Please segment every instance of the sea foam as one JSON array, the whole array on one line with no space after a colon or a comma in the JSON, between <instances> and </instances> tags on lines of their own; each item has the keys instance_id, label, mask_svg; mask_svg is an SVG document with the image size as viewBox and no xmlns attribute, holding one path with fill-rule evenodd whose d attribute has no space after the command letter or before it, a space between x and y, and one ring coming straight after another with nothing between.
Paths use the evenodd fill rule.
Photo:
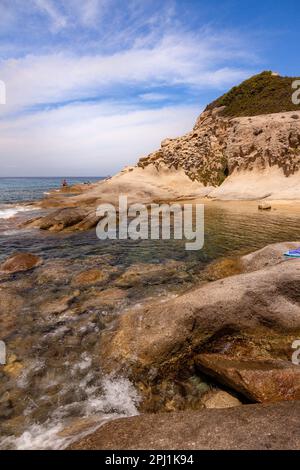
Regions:
<instances>
[{"instance_id":1,"label":"sea foam","mask_svg":"<svg viewBox=\"0 0 300 470\"><path fill-rule=\"evenodd\" d=\"M0 219L9 219L15 216L17 213L22 212L32 211L33 210L32 207L19 206L3 207L4 206L0 207Z\"/></svg>"}]
</instances>

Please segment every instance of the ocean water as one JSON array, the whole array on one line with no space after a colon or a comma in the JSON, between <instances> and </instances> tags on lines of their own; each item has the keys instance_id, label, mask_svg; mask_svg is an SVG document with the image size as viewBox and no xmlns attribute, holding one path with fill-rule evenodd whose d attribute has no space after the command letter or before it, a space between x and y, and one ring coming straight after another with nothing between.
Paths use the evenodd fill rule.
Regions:
<instances>
[{"instance_id":1,"label":"ocean water","mask_svg":"<svg viewBox=\"0 0 300 470\"><path fill-rule=\"evenodd\" d=\"M67 182L71 185L87 182L87 181L94 182L103 179L103 177L0 177L0 204L13 204L21 202L29 202L40 199L49 191L55 189L59 189L63 179L66 178Z\"/></svg>"}]
</instances>

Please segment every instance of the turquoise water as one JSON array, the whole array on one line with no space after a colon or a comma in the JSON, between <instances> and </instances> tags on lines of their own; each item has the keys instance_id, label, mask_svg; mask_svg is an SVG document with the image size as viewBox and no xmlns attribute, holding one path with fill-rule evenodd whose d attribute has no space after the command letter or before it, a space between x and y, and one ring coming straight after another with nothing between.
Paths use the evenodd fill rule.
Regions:
<instances>
[{"instance_id":1,"label":"turquoise water","mask_svg":"<svg viewBox=\"0 0 300 470\"><path fill-rule=\"evenodd\" d=\"M19 202L28 202L41 199L47 191L59 188L64 177L70 185L87 182L87 181L94 182L103 179L103 177L67 177L63 176L61 177L15 177L0 178L0 204L7 204Z\"/></svg>"}]
</instances>

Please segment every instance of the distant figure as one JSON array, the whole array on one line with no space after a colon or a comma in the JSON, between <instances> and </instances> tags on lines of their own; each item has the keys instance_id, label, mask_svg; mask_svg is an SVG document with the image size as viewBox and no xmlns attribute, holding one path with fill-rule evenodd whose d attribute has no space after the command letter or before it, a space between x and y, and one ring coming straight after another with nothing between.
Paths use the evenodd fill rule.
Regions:
<instances>
[{"instance_id":1,"label":"distant figure","mask_svg":"<svg viewBox=\"0 0 300 470\"><path fill-rule=\"evenodd\" d=\"M65 178L62 182L62 187L65 188L63 187L68 187L68 184L66 179Z\"/></svg>"}]
</instances>

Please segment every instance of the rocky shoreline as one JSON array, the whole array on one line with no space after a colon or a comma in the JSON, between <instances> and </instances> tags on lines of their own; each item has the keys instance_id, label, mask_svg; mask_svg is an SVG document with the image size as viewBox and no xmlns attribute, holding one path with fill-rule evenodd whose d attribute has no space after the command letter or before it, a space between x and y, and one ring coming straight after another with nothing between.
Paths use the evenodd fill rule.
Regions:
<instances>
[{"instance_id":1,"label":"rocky shoreline","mask_svg":"<svg viewBox=\"0 0 300 470\"><path fill-rule=\"evenodd\" d=\"M300 337L300 313L299 300L300 262L296 260L289 262L282 259L282 251L295 247L300 243L280 243L265 248L240 259L245 273L223 279L201 287L163 304L152 304L122 315L113 330L106 333L100 351L103 367L110 371L126 373L137 387L144 400L139 409L149 412L149 396L157 395L162 403L166 390L179 382L183 388L189 379L199 378L198 392L203 398L185 407L184 402L173 397L173 410L177 409L178 413L165 414L160 411L172 411L172 407L152 410L157 414L143 414L139 417L122 419L105 425L91 435L72 445L72 449L299 449L300 443L299 410L300 402L300 367L291 363L293 342ZM226 387L227 392L209 391L216 398L211 408L224 408L217 410L209 410L204 398L209 393L199 387L201 375L213 377L215 386ZM247 401L242 404L232 393ZM246 403L261 403L254 406ZM284 433L282 426L283 420L285 424Z\"/></svg>"},{"instance_id":2,"label":"rocky shoreline","mask_svg":"<svg viewBox=\"0 0 300 470\"><path fill-rule=\"evenodd\" d=\"M160 266L140 265L120 273L111 263L111 257L105 257L99 270L99 257L82 262L46 261L29 254L17 254L1 264L1 303L6 306L7 315L1 318L1 329L16 353L5 367L0 411L7 420L2 425L4 433L18 432L21 425L26 427L21 389L14 385L28 367L26 381L31 383L31 396L34 401L45 391L39 385L47 378L47 367L53 368L57 356L74 363L77 355L84 346L93 359L88 365L93 374L90 385L104 376L130 381L137 393L140 417L115 420L97 429L97 420L89 418L85 424L87 437L72 444L70 448L121 448L128 449L149 448L153 449L202 448L288 448L279 423L284 413L291 448L300 447L300 430L296 418L300 401L300 367L292 364L292 343L300 338L300 315L299 298L300 260L283 260L282 252L299 246L299 241L272 245L228 263L221 261L209 266L208 277L212 282L187 285L173 296L141 300L141 286L159 286L173 278L183 280L184 266L174 263ZM31 415L37 419L46 419L51 401L55 413L57 397L61 406L70 402L72 391L66 388L64 398L59 383L46 392L51 400L32 408ZM27 354L33 346L40 365L33 368L21 359L24 339L15 335L21 317L29 307L34 313L33 317L27 315L26 328L32 335L26 341ZM72 434L65 443L76 441L76 431L82 427L75 418L61 430L62 435ZM54 377L68 381L68 366L64 371L59 363ZM45 333L40 347L34 346L40 328ZM197 427L186 434L186 428L192 420ZM173 426L178 433L166 435L167 426ZM38 329L32 323L38 311L40 316ZM246 441L248 424L254 437ZM266 433L265 440L258 440L256 432ZM30 305L24 295L26 291L33 296ZM133 286L139 286L136 295L140 305L136 304ZM216 441L221 429L227 438ZM45 290L39 297L34 285ZM133 440L134 433L140 433L144 438ZM58 343L52 345L52 330ZM83 366L78 378L85 379ZM83 400L84 389L77 391ZM235 430L228 434L227 425ZM46 287L49 282L56 292ZM245 431L237 431L246 423ZM216 438L207 439L207 432Z\"/></svg>"}]
</instances>

